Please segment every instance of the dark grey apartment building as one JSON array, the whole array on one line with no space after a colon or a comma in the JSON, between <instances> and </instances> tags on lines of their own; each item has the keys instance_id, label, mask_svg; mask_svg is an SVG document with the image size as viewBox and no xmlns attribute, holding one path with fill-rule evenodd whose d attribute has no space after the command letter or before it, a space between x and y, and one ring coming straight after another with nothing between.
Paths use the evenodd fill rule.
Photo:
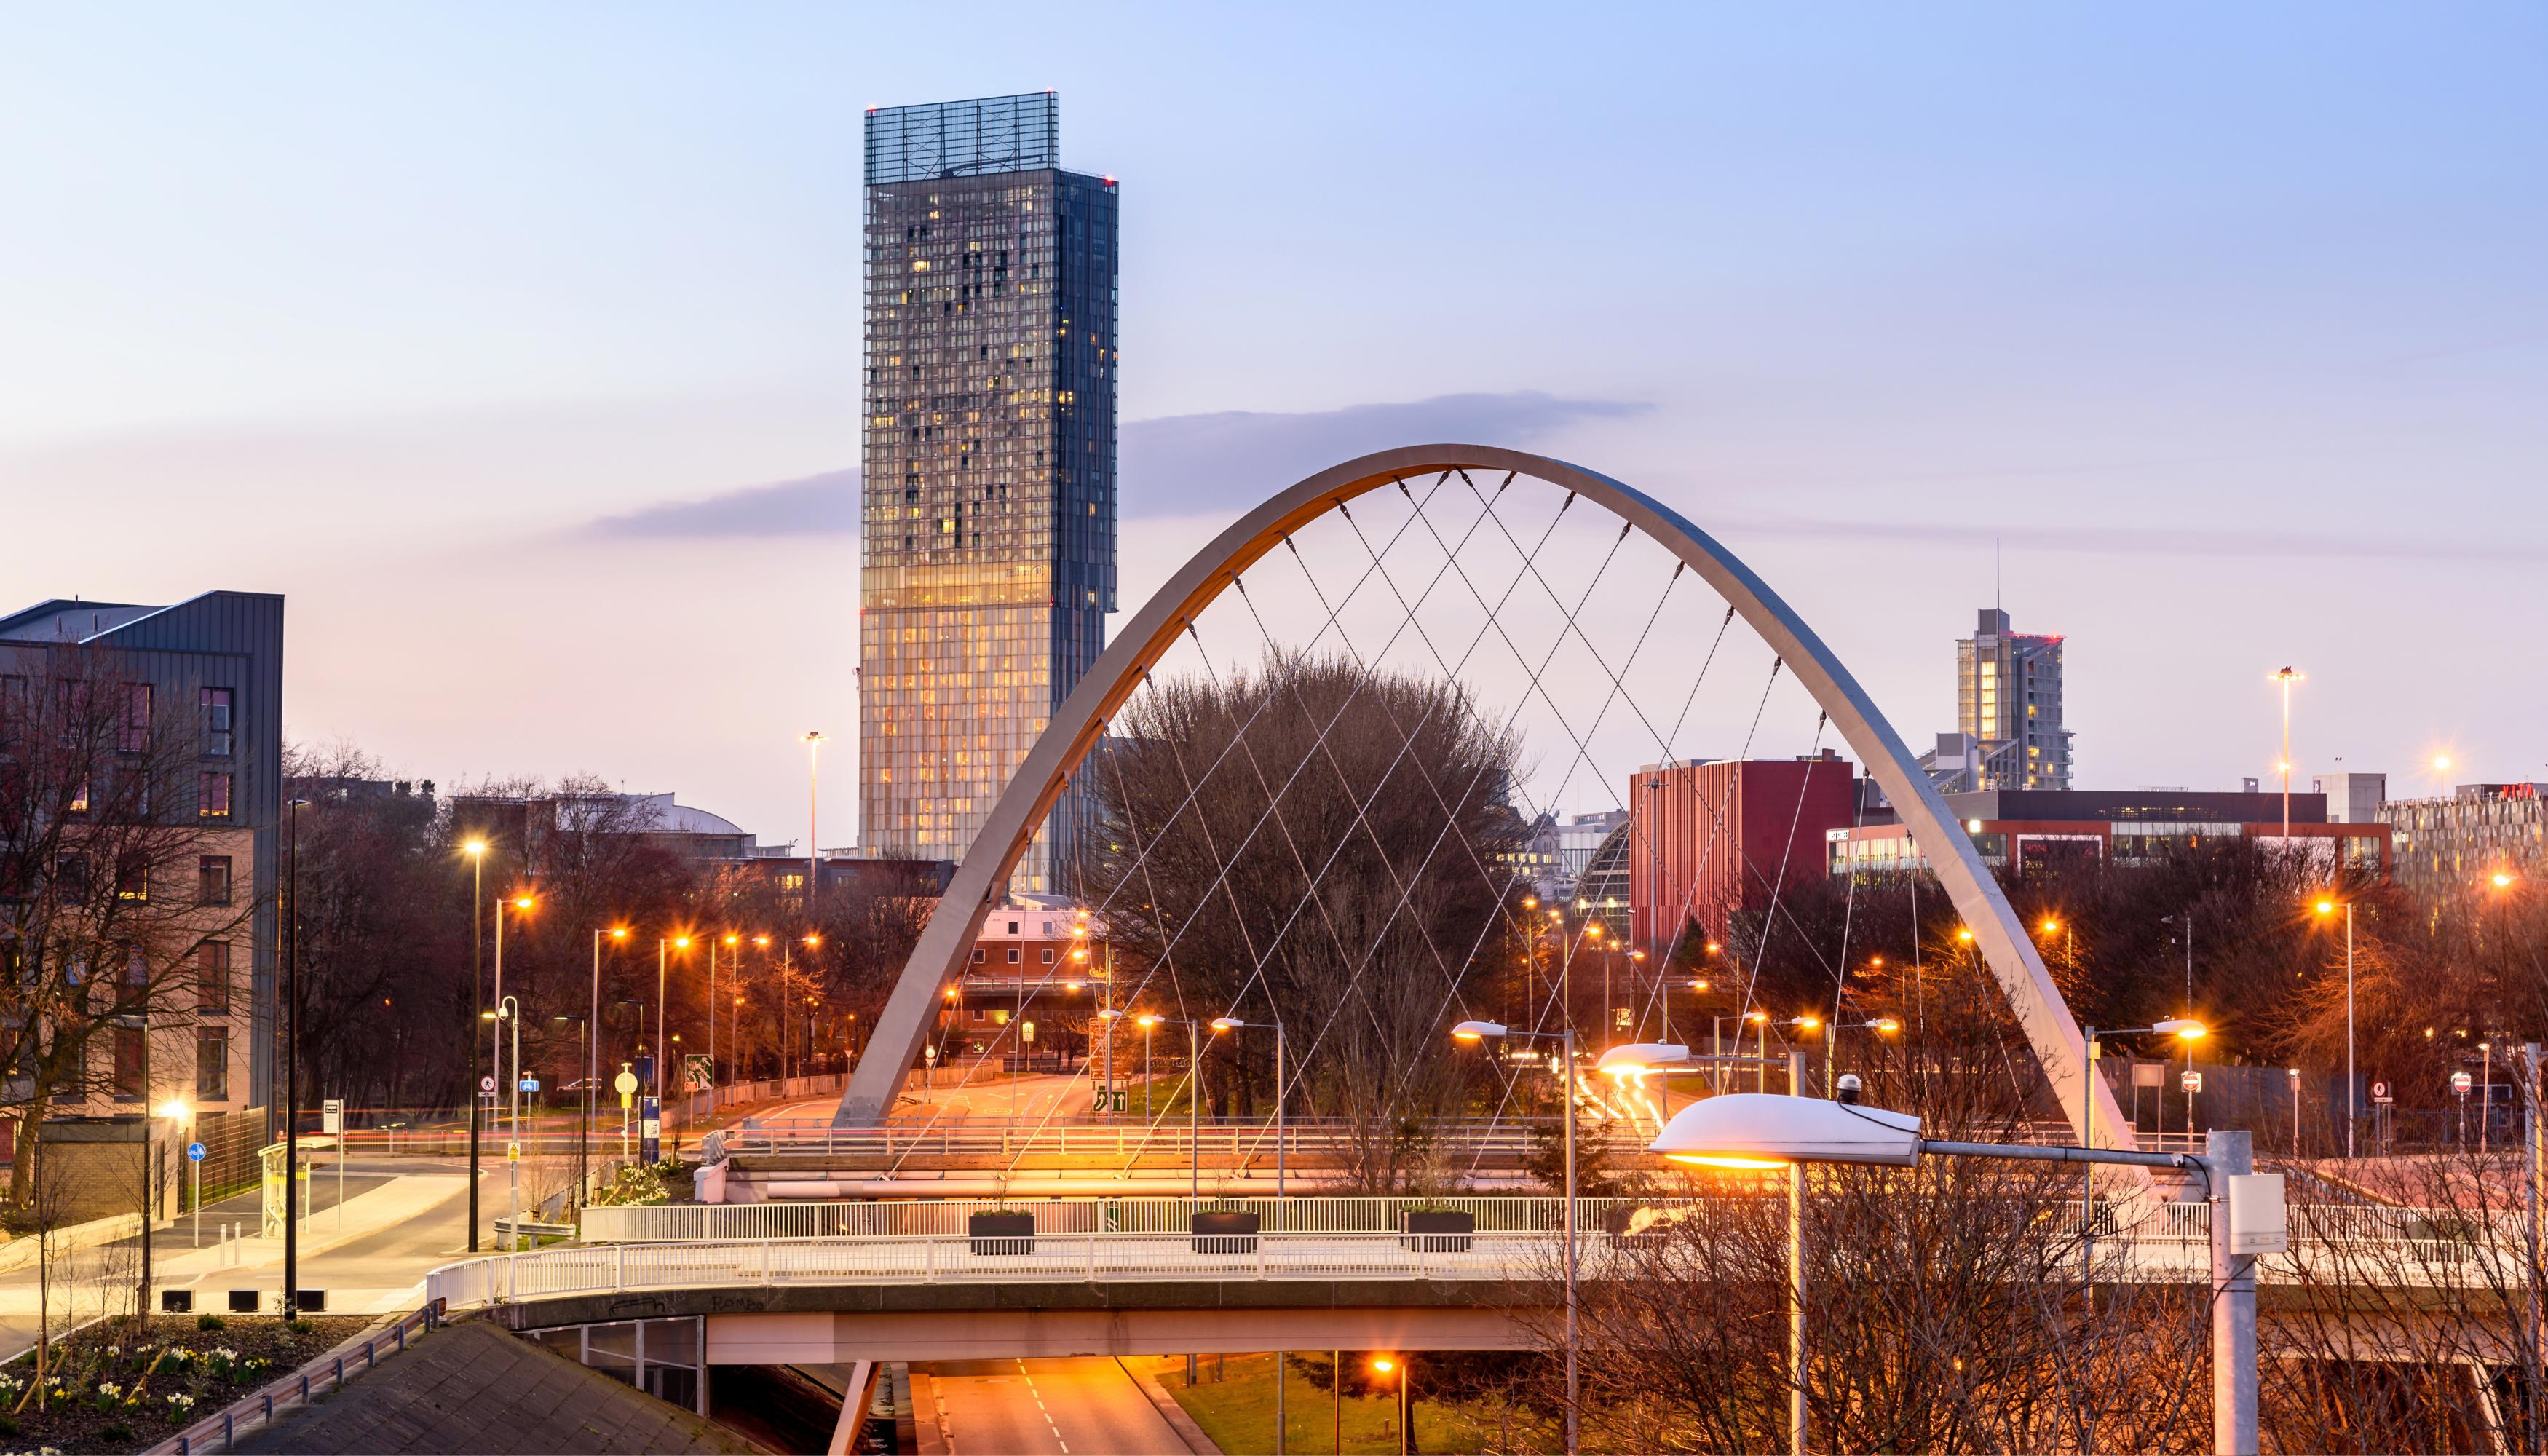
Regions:
<instances>
[{"instance_id":1,"label":"dark grey apartment building","mask_svg":"<svg viewBox=\"0 0 2548 1456\"><path fill-rule=\"evenodd\" d=\"M55 598L0 617L0 751L22 782L48 749L64 744L73 699L105 702L110 728L100 743L94 786L82 774L60 820L96 826L95 844L108 842L112 820L183 831L158 843L180 847L184 863L114 870L116 900L149 903L178 942L144 1031L136 1025L95 1045L96 1084L87 1094L53 1106L54 1118L136 1124L144 1108L173 1098L193 1108L195 1135L223 1149L265 1141L275 1097L278 882L281 876L283 596L217 590L169 606ZM29 903L46 903L57 918L72 898L54 888L20 883L1 937L33 935ZM18 796L11 798L11 837L40 835ZM112 785L146 774L150 786L139 799ZM21 880L44 880L44 867L21 865ZM120 968L128 985L141 972L130 964ZM110 869L84 865L82 880Z\"/></svg>"},{"instance_id":2,"label":"dark grey apartment building","mask_svg":"<svg viewBox=\"0 0 2548 1456\"><path fill-rule=\"evenodd\" d=\"M1060 167L1056 97L1047 92L869 111L865 120L865 379L861 643L861 841L866 852L904 859L960 861L1017 766L1105 643L1104 615L1116 607L1117 183ZM1013 890L1047 893L1071 859L1084 807L1066 799L1016 873Z\"/></svg>"}]
</instances>

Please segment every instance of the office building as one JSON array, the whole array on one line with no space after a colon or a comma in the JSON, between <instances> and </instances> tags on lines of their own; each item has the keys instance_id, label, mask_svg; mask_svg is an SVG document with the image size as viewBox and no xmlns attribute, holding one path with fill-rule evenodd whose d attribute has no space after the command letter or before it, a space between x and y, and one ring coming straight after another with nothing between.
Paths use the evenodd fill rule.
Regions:
<instances>
[{"instance_id":1,"label":"office building","mask_svg":"<svg viewBox=\"0 0 2548 1456\"><path fill-rule=\"evenodd\" d=\"M2379 822L2386 799L2386 774L2348 772L2316 775L2311 780L2313 790L2324 795L2328 822L2357 823Z\"/></svg>"},{"instance_id":2,"label":"office building","mask_svg":"<svg viewBox=\"0 0 2548 1456\"><path fill-rule=\"evenodd\" d=\"M2446 899L2493 889L2497 873L2526 880L2548 871L2548 782L2462 783L2447 797L2388 801L2379 808L2380 818L2395 836L2396 877L2403 887L2429 898Z\"/></svg>"},{"instance_id":3,"label":"office building","mask_svg":"<svg viewBox=\"0 0 2548 1456\"><path fill-rule=\"evenodd\" d=\"M1764 911L1783 888L1823 876L1825 833L1854 822L1856 793L1853 766L1827 749L1817 757L1767 761L1683 761L1641 767L1630 779L1632 821L1621 838L1597 850L1585 877L1610 899L1611 864L1623 857L1632 946L1659 955L1691 923L1708 938L1721 938L1737 913Z\"/></svg>"},{"instance_id":4,"label":"office building","mask_svg":"<svg viewBox=\"0 0 2548 1456\"><path fill-rule=\"evenodd\" d=\"M2071 785L2071 734L2063 725L2063 639L2058 635L2014 634L2006 611L1996 607L1979 610L1976 634L1957 643L1958 733L1974 743L1957 748L1972 761L1959 767L1955 786L1967 789L2068 789ZM1938 756L1948 757L1951 745L1942 737Z\"/></svg>"},{"instance_id":5,"label":"office building","mask_svg":"<svg viewBox=\"0 0 2548 1456\"><path fill-rule=\"evenodd\" d=\"M1946 803L1986 864L2039 874L2083 862L2145 864L2223 837L2281 841L2284 797L2278 792L2202 792L2173 789L2124 791L2000 789L1944 794ZM2391 833L2386 824L2333 821L2324 793L2291 794L2291 840L2317 864L2368 872L2388 872ZM1866 822L1830 828L1823 836L1829 873L1885 874L1930 868L1928 857L1900 822Z\"/></svg>"},{"instance_id":6,"label":"office building","mask_svg":"<svg viewBox=\"0 0 2548 1456\"><path fill-rule=\"evenodd\" d=\"M865 117L865 377L861 641L861 819L863 847L886 857L960 862L1020 762L1101 649L1116 591L1117 183L1060 168L1056 98L1048 93L872 110ZM1010 884L1019 893L1050 892L1074 857L1085 801L1074 794L1058 806Z\"/></svg>"}]
</instances>

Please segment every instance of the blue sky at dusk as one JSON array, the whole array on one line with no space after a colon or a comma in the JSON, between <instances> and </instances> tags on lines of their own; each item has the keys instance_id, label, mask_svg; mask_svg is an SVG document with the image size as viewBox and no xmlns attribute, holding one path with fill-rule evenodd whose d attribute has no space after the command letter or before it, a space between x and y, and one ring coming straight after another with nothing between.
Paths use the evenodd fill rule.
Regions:
<instances>
[{"instance_id":1,"label":"blue sky at dusk","mask_svg":"<svg viewBox=\"0 0 2548 1456\"><path fill-rule=\"evenodd\" d=\"M2387 769L2404 794L2447 749L2460 778L2548 778L2536 643L2548 638L2548 11L2534 5L1424 7L568 5L22 7L0 34L0 608L57 593L158 601L221 586L290 594L289 733L355 741L410 776L587 771L727 813L774 842L801 832L804 729L854 739L863 108L1056 87L1066 164L1122 179L1125 607L1251 500L1346 453L1432 437L1516 444L1572 458L1651 490L1718 533L1808 616L1914 744L1953 723L1953 641L1990 598L1994 537L2020 628L2065 631L2082 786L2231 785L2275 757L2274 667L2309 671L2294 749L2302 770ZM822 838L849 841L846 776Z\"/></svg>"}]
</instances>

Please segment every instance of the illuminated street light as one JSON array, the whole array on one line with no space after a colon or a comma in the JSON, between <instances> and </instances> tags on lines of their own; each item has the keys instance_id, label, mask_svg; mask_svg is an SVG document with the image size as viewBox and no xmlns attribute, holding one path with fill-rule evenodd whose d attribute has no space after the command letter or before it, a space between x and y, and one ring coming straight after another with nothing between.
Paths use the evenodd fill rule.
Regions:
<instances>
[{"instance_id":1,"label":"illuminated street light","mask_svg":"<svg viewBox=\"0 0 2548 1456\"><path fill-rule=\"evenodd\" d=\"M2354 1125L2358 1115L2354 1082L2356 1059L2355 982L2353 945L2353 905L2349 899L2342 903L2345 931L2347 1059L2346 1064L2346 1155L2349 1160L2355 1155L2356 1131ZM2322 918L2332 916L2338 907L2334 900L2321 898L2315 905L2316 914Z\"/></svg>"},{"instance_id":2,"label":"illuminated street light","mask_svg":"<svg viewBox=\"0 0 2548 1456\"><path fill-rule=\"evenodd\" d=\"M1561 1042L1563 1055L1560 1092L1564 1111L1563 1214L1566 1359L1565 1451L1571 1456L1578 1450L1579 1359L1577 1261L1578 1241L1578 1201L1576 1139L1576 1034L1570 1025L1555 1033L1516 1032L1500 1023L1470 1020L1457 1023L1450 1033L1455 1041L1476 1045L1490 1039L1545 1040Z\"/></svg>"}]
</instances>

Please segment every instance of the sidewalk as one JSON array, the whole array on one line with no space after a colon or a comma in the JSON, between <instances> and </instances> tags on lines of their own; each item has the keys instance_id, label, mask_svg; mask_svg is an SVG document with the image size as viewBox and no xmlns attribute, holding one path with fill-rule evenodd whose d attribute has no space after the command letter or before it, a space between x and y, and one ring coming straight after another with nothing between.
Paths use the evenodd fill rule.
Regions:
<instances>
[{"instance_id":1,"label":"sidewalk","mask_svg":"<svg viewBox=\"0 0 2548 1456\"><path fill-rule=\"evenodd\" d=\"M298 1253L304 1264L342 1245L409 1225L429 1210L467 1188L464 1174L402 1175L344 1202L341 1232L334 1210L323 1210L302 1223ZM270 1282L247 1277L281 1269L283 1239L252 1236L192 1246L192 1220L184 1217L153 1226L153 1288L227 1289ZM40 1298L31 1270L0 1282L0 1316L34 1315ZM331 1313L361 1313L375 1303L406 1295L410 1288L331 1292ZM128 1279L120 1272L104 1280L93 1258L78 1285L108 1283L124 1290ZM51 1296L56 1309L80 1302L82 1292L56 1285Z\"/></svg>"}]
</instances>

